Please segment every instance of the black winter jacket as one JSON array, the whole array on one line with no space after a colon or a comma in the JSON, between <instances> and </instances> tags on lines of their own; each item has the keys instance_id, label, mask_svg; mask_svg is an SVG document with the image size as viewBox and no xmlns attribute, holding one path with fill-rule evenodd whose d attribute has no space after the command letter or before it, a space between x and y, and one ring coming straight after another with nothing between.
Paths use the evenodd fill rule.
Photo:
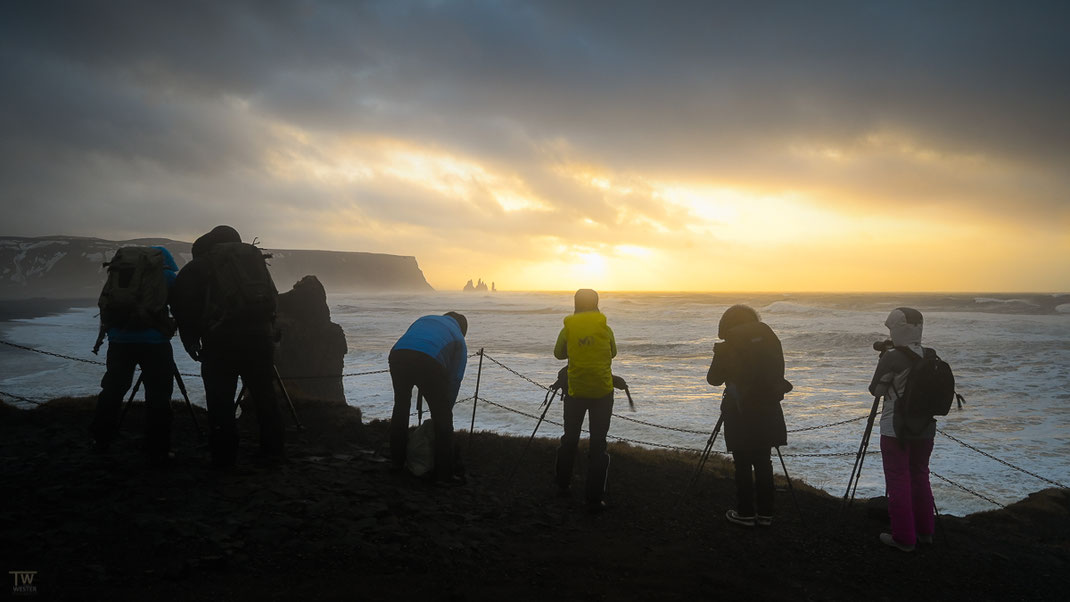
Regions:
<instances>
[{"instance_id":1,"label":"black winter jacket","mask_svg":"<svg viewBox=\"0 0 1070 602\"><path fill-rule=\"evenodd\" d=\"M707 376L707 382L713 386L726 385L721 406L727 451L766 449L786 444L786 426L780 402L792 386L784 378L784 363L781 343L771 328L761 322L750 322L739 325L726 333L724 342L715 345L714 354Z\"/></svg>"}]
</instances>

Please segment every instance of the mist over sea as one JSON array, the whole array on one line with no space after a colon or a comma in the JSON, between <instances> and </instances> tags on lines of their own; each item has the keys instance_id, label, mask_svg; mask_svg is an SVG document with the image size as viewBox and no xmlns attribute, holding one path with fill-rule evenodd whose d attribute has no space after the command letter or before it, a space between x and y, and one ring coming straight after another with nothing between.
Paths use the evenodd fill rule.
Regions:
<instances>
[{"instance_id":1,"label":"mist over sea","mask_svg":"<svg viewBox=\"0 0 1070 602\"><path fill-rule=\"evenodd\" d=\"M730 304L749 303L783 340L788 378L796 388L782 402L789 431L867 416L873 400L866 390L878 357L871 344L888 336L882 321L897 306L912 306L925 313L924 345L935 348L952 367L966 405L938 421L939 429L1000 459L1066 485L1070 477L1070 296L1019 294L792 294L602 293L601 307L616 335L618 352L613 371L629 381L638 411L629 413L625 397L618 392L615 414L681 430L660 429L614 417L609 434L649 443L701 450L717 418L721 389L705 383L719 316ZM330 294L332 319L343 327L349 342L344 371L349 374L385 369L388 350L408 325L420 315L457 310L469 317L468 345L542 385L550 385L562 363L551 356L562 318L572 311L572 293L439 293L412 295ZM839 496L843 494L865 426L865 420L789 434L788 445L782 448L790 475ZM102 367L0 346L0 391L36 400L98 393ZM1008 467L938 433L931 466L934 472L1005 505L1051 485ZM49 317L0 323L1 339L47 351L100 361L89 352L96 334L96 308L84 308ZM545 391L484 358L478 397L538 416ZM345 377L346 398L370 420L390 417L392 393L388 374ZM475 419L476 428L527 436L535 426L533 419L480 402ZM940 511L960 515L997 507L940 479L932 478ZM858 489L859 498L884 494L877 439L875 432ZM473 396L479 357L470 358L460 398ZM181 373L197 373L198 368L175 339L175 354ZM455 428L468 429L473 405L468 401L456 407ZM203 390L197 377L184 378L195 404L203 405ZM561 428L544 422L539 436L560 437ZM546 419L559 422L560 406L557 401ZM178 413L174 428L186 428L184 416ZM848 453L841 456L809 456L828 453ZM719 438L714 450L725 450Z\"/></svg>"}]
</instances>

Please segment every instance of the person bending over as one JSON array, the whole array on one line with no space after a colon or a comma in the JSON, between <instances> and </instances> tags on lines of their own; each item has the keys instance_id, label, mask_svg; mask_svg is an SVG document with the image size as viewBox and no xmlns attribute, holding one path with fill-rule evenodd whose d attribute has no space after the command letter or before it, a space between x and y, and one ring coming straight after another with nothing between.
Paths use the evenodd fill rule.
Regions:
<instances>
[{"instance_id":1,"label":"person bending over","mask_svg":"<svg viewBox=\"0 0 1070 602\"><path fill-rule=\"evenodd\" d=\"M465 341L468 325L464 315L454 312L449 312L444 315L428 315L417 319L391 349L388 359L394 394L394 403L390 429L391 460L394 470L400 470L405 464L408 439L408 431L413 387L417 387L427 401L433 425L435 451L433 480L442 483L459 483L463 480L455 474L453 436L453 410L466 367L467 349Z\"/></svg>"}]
</instances>

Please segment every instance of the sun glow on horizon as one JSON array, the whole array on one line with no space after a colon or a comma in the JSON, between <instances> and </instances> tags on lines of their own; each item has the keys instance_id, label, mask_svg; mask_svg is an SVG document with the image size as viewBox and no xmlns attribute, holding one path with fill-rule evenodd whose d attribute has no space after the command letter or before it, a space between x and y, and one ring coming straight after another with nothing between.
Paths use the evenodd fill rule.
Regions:
<instances>
[{"instance_id":1,"label":"sun glow on horizon","mask_svg":"<svg viewBox=\"0 0 1070 602\"><path fill-rule=\"evenodd\" d=\"M478 272L492 277L503 290L561 290L590 287L612 290L663 290L686 291L737 290L768 291L949 290L985 288L968 283L985 280L979 259L992 254L988 242L1002 227L930 204L924 211L901 211L870 199L853 199L839 192L756 182L723 182L647 177L639 173L619 173L587 161L557 158L546 170L542 186L502 165L401 139L353 138L318 140L304 131L284 128L276 132L281 144L270 152L275 179L320 187L340 199L317 214L304 213L302 219L318 219L334 248L353 248L355 238L394 254L414 255L434 287L451 290ZM904 135L880 132L849 146L789 147L786 152L806 155L842 169L852 169L878 155L892 155L933 170L977 170L988 164L979 157L938 152ZM398 221L360 201L368 193L409 208L412 219ZM912 271L889 247L926 260L925 269ZM987 264L1011 266L1021 258L1003 248ZM419 218L443 210L459 217L448 224ZM1070 254L1070 237L1052 237L1052 244ZM1015 236L1035 240L1048 234L1022 232ZM563 191L576 199L548 197ZM470 224L483 230L456 230Z\"/></svg>"}]
</instances>

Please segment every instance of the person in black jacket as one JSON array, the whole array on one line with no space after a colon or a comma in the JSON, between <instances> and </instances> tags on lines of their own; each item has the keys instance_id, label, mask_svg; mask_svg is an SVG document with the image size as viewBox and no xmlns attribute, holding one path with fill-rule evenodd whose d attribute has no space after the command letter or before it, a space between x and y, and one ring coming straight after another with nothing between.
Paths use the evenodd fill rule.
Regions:
<instances>
[{"instance_id":1,"label":"person in black jacket","mask_svg":"<svg viewBox=\"0 0 1070 602\"><path fill-rule=\"evenodd\" d=\"M193 258L179 273L171 293L171 305L183 345L193 359L200 361L210 425L209 445L213 465L218 468L230 468L235 464L238 446L238 434L235 419L235 399L239 376L250 395L260 427L260 458L268 463L276 463L284 459L284 432L279 402L274 387L274 329L273 316L215 316L211 298L215 282L211 252L216 245L242 242L239 233L230 226L221 225L196 240L192 247Z\"/></svg>"},{"instance_id":2,"label":"person in black jacket","mask_svg":"<svg viewBox=\"0 0 1070 602\"><path fill-rule=\"evenodd\" d=\"M721 406L726 447L733 457L737 490L737 508L726 511L726 518L734 523L750 527L756 525L769 526L772 522L774 506L774 487L770 448L786 444L786 426L780 402L791 386L784 378L784 363L781 343L770 327L761 322L756 311L747 305L735 305L726 310L719 323L718 337L724 340L714 345L714 354L706 381L713 386L725 385Z\"/></svg>"}]
</instances>

